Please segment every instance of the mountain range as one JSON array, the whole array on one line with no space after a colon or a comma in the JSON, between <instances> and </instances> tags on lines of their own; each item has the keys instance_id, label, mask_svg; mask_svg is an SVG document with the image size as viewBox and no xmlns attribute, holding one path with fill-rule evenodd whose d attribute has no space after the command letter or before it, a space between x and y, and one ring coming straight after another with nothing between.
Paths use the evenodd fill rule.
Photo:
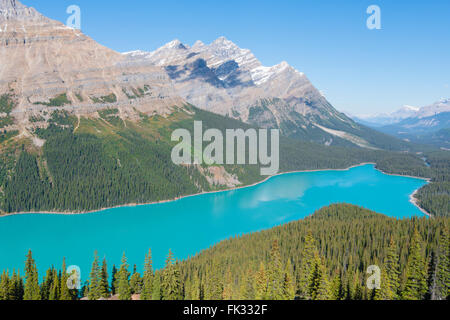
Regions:
<instances>
[{"instance_id":1,"label":"mountain range","mask_svg":"<svg viewBox=\"0 0 450 320\"><path fill-rule=\"evenodd\" d=\"M138 67L129 62L120 54L99 44L79 31L67 27L61 23L45 17L32 8L27 7L15 0L0 0L0 80L0 94L14 95L17 103L15 108L9 113L14 119L14 123L8 129L30 134L30 128L44 125L49 118L49 112L59 108L77 115L91 115L102 109L114 104L124 118L136 118L137 111L162 114L170 112L169 107L173 105L181 105L182 101L173 90L169 77L161 68L150 66ZM136 99L129 98L138 87L142 91ZM30 118L46 120L31 123Z\"/></svg>"},{"instance_id":2,"label":"mountain range","mask_svg":"<svg viewBox=\"0 0 450 320\"><path fill-rule=\"evenodd\" d=\"M127 52L123 54L128 60L143 66L150 64L163 68L171 79L177 93L188 102L202 109L239 120L259 127L272 128L279 128L284 135L303 140L311 141L326 145L350 145L368 148L384 147L385 143L378 143L387 137L357 124L344 114L337 111L313 85L306 76L285 62L269 67L263 66L250 50L241 48L223 36L209 44L197 41L192 47L177 40L172 41L152 52L137 51Z\"/></svg>"},{"instance_id":3,"label":"mountain range","mask_svg":"<svg viewBox=\"0 0 450 320\"><path fill-rule=\"evenodd\" d=\"M359 116L351 116L355 121L374 127L379 127L396 124L404 120L414 118L418 119L422 119L431 117L436 116L442 113L450 112L450 99L442 99L428 106L422 107L417 107L406 105L394 112L390 113L377 114L373 115Z\"/></svg>"},{"instance_id":4,"label":"mountain range","mask_svg":"<svg viewBox=\"0 0 450 320\"><path fill-rule=\"evenodd\" d=\"M284 62L272 67L264 67L249 50L240 48L223 36L208 45L198 41L192 47L175 40L152 52L139 51L120 53L101 45L78 30L71 29L14 0L0 0L0 212L84 211L132 203L145 203L176 198L181 196L251 184L262 180L259 166L175 166L170 157L172 148L171 133L178 128L193 130L193 120L203 121L204 128L229 129L259 127L280 129L280 171L343 168L363 162L378 162L388 170L392 170L392 163L412 162L420 168L424 161L404 151L417 151L414 145L358 124L334 108L303 74Z\"/></svg>"},{"instance_id":5,"label":"mountain range","mask_svg":"<svg viewBox=\"0 0 450 320\"><path fill-rule=\"evenodd\" d=\"M384 148L389 138L358 124L342 113L338 112L312 84L305 75L284 62L272 67L264 67L249 50L240 48L222 36L208 46L198 40L192 47L175 40L152 52L137 51L121 54L99 44L79 31L47 18L16 0L0 0L0 61L8 61L0 66L0 93L14 95L17 102L13 110L0 112L0 129L19 132L19 134L32 137L35 128L48 126L51 111L63 110L79 117L98 117L98 111L109 108L116 108L121 119L138 121L141 114L152 115L166 115L174 112L174 106L181 107L188 103L205 110L229 117L260 127L280 128L284 135L325 145L357 146L367 148ZM407 148L399 141L393 143L397 149Z\"/></svg>"},{"instance_id":6,"label":"mountain range","mask_svg":"<svg viewBox=\"0 0 450 320\"><path fill-rule=\"evenodd\" d=\"M380 131L406 140L410 140L415 142L429 144L448 149L450 146L450 99L441 99L440 101L421 108L416 107L406 106L393 113L388 114L364 117L354 117L354 120L364 125L375 128Z\"/></svg>"}]
</instances>

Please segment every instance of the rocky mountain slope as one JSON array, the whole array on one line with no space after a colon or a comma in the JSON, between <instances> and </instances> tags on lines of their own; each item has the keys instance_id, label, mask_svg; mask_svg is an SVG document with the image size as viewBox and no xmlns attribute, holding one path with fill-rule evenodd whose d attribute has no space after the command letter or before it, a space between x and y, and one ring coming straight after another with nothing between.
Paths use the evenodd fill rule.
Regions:
<instances>
[{"instance_id":1,"label":"rocky mountain slope","mask_svg":"<svg viewBox=\"0 0 450 320\"><path fill-rule=\"evenodd\" d=\"M4 98L13 97L16 103L14 109L0 114L4 118L8 117L11 121L4 121L3 130L19 130L23 135L29 133L31 127L44 126L51 112L60 108L78 115L95 116L96 111L112 106L119 109L122 118L136 118L139 112L150 114L156 112L160 114L170 112L170 106L182 105L183 101L175 94L169 77L160 67L148 65L139 66L125 60L122 55L99 44L79 31L67 27L61 23L45 17L32 8L27 7L15 0L0 0L0 95Z\"/></svg>"},{"instance_id":2,"label":"rocky mountain slope","mask_svg":"<svg viewBox=\"0 0 450 320\"><path fill-rule=\"evenodd\" d=\"M166 200L196 193L252 184L262 180L259 166L176 166L170 159L172 148L171 134L174 129L185 128L192 132L194 120L203 121L205 128L217 128L221 130L259 126L281 128L284 133L294 138L282 136L280 140L280 171L290 171L312 169L343 168L363 162L392 163L417 163L424 167L423 161L414 156L372 149L404 150L407 144L357 124L333 108L303 74L284 63L274 67L264 67L251 53L222 38L209 45L197 42L192 48L175 41L152 53L137 52L121 54L102 46L80 32L48 18L14 0L0 0L0 212L85 211L125 204ZM190 102L214 113L196 108L186 102Z\"/></svg>"},{"instance_id":3,"label":"rocky mountain slope","mask_svg":"<svg viewBox=\"0 0 450 320\"><path fill-rule=\"evenodd\" d=\"M317 142L327 145L350 145L368 148L382 148L386 145L378 142L387 138L359 125L342 113L338 112L312 84L304 74L296 70L286 62L267 68L247 49L242 49L223 36L208 45L198 40L192 47L175 40L152 52L135 51L124 53L128 61L142 65L150 64L164 68L171 79L178 94L192 104L202 109L233 118L261 127L280 128L285 135L304 140Z\"/></svg>"},{"instance_id":4,"label":"rocky mountain slope","mask_svg":"<svg viewBox=\"0 0 450 320\"><path fill-rule=\"evenodd\" d=\"M355 146L372 149L406 149L407 145L357 124L334 108L303 74L284 62L272 67L264 67L249 50L240 48L223 36L207 46L199 41L191 47L175 40L153 52L138 51L122 54L106 48L80 32L43 16L32 8L28 8L15 0L0 0L0 99L0 130L24 136L32 137L36 128L47 127L55 110L61 110L79 116L99 118L99 111L106 109L115 109L120 119L139 120L143 115L167 115L174 111L174 106L184 106L186 101L205 110L233 118L261 127L280 128L284 135L325 145ZM36 145L43 145L42 141L34 139Z\"/></svg>"}]
</instances>

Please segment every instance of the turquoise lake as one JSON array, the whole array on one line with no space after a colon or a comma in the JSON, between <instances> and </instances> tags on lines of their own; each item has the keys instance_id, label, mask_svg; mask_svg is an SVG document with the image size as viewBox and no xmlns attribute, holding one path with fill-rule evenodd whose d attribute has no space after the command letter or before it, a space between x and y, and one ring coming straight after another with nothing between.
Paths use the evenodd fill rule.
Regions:
<instances>
[{"instance_id":1,"label":"turquoise lake","mask_svg":"<svg viewBox=\"0 0 450 320\"><path fill-rule=\"evenodd\" d=\"M261 184L251 187L218 193L199 195L167 203L110 209L100 212L81 215L47 215L35 214L11 216L0 218L0 270L23 269L26 252L31 249L42 277L46 269L53 265L60 269L63 257L67 257L67 264L80 266L84 280L89 274L94 251L97 250L101 259L106 256L110 269L113 264L120 265L121 254L125 251L130 265L136 264L141 271L145 255L151 247L155 268L162 267L170 248L179 260L189 257L223 240L233 236L262 230L306 217L322 207L335 203L348 203L361 206L392 217L402 218L416 216L424 216L422 212L409 201L410 195L428 182L420 179L386 175L375 169L373 165L364 165L345 171L329 171L294 173L276 176Z\"/></svg>"}]
</instances>

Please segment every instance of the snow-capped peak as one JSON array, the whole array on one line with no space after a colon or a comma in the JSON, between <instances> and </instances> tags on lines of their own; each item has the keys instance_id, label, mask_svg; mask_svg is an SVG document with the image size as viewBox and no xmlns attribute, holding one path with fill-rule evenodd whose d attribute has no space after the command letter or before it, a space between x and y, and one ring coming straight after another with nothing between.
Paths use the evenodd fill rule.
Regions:
<instances>
[{"instance_id":1,"label":"snow-capped peak","mask_svg":"<svg viewBox=\"0 0 450 320\"><path fill-rule=\"evenodd\" d=\"M141 50L135 50L133 51L125 52L121 53L124 55L128 55L132 57L142 56L143 55L147 54L149 53Z\"/></svg>"},{"instance_id":2,"label":"snow-capped peak","mask_svg":"<svg viewBox=\"0 0 450 320\"><path fill-rule=\"evenodd\" d=\"M442 98L437 102L431 105L421 108L418 112L418 117L422 118L425 117L434 116L434 115L446 112L450 112L450 99L444 98Z\"/></svg>"},{"instance_id":3,"label":"snow-capped peak","mask_svg":"<svg viewBox=\"0 0 450 320\"><path fill-rule=\"evenodd\" d=\"M236 46L233 42L227 39L226 37L222 36L221 36L213 42L212 41L212 45L216 45L229 46Z\"/></svg>"},{"instance_id":4,"label":"snow-capped peak","mask_svg":"<svg viewBox=\"0 0 450 320\"><path fill-rule=\"evenodd\" d=\"M202 41L198 41L191 47L185 45L177 39L166 44L153 52L134 51L123 54L133 58L143 59L148 59L157 65L162 66L172 64L183 63L183 60L193 55L197 58L202 57L210 68L217 68L230 61L234 61L242 71L248 72L255 84L259 86L265 83L277 75L287 72L303 77L303 73L299 72L293 68L285 61L270 67L265 67L254 55L249 49L242 49L233 42L222 36L217 39L207 46Z\"/></svg>"},{"instance_id":5,"label":"snow-capped peak","mask_svg":"<svg viewBox=\"0 0 450 320\"><path fill-rule=\"evenodd\" d=\"M202 41L198 40L197 40L192 47L192 49L194 49L195 51L195 49L204 47L205 45Z\"/></svg>"},{"instance_id":6,"label":"snow-capped peak","mask_svg":"<svg viewBox=\"0 0 450 320\"><path fill-rule=\"evenodd\" d=\"M159 49L159 50L170 49L183 49L183 50L187 49L187 46L183 44L180 40L176 39L168 43Z\"/></svg>"},{"instance_id":7,"label":"snow-capped peak","mask_svg":"<svg viewBox=\"0 0 450 320\"><path fill-rule=\"evenodd\" d=\"M412 106L408 105L404 105L402 109L404 110L419 111L420 109L420 107Z\"/></svg>"},{"instance_id":8,"label":"snow-capped peak","mask_svg":"<svg viewBox=\"0 0 450 320\"><path fill-rule=\"evenodd\" d=\"M284 61L279 64L271 67L260 66L252 70L251 71L252 78L254 83L257 85L261 85L266 82L275 75L279 74L291 67L286 61Z\"/></svg>"},{"instance_id":9,"label":"snow-capped peak","mask_svg":"<svg viewBox=\"0 0 450 320\"><path fill-rule=\"evenodd\" d=\"M213 42L208 46L207 45L207 50L214 54L214 55L223 57L225 59L232 59L237 56L241 56L250 53L250 50L241 49L235 44L224 37L220 37Z\"/></svg>"}]
</instances>

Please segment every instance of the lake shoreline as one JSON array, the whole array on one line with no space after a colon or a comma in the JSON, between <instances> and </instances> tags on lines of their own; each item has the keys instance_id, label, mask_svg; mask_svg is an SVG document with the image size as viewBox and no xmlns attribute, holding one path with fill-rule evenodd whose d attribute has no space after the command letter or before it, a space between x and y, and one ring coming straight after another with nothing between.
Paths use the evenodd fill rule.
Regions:
<instances>
[{"instance_id":1,"label":"lake shoreline","mask_svg":"<svg viewBox=\"0 0 450 320\"><path fill-rule=\"evenodd\" d=\"M161 204L173 202L188 198L211 194L229 192L246 188L250 188L264 183L273 178L284 175L298 173L326 172L329 171L348 171L355 168L367 165L372 165L376 166L376 163L366 162L358 164L342 169L325 169L303 170L299 170L284 172L265 178L265 179L250 185L236 187L228 189L204 192L195 194L178 197L177 198L160 201L155 201L147 203L132 203L88 211L70 212L71 211L64 212L52 211L30 212L25 212L9 213L4 215L0 215L0 219L5 217L21 215L66 215L70 216L91 214L96 213L101 213L109 210L121 208L128 208L151 205ZM419 206L417 197L415 197L420 189L416 189L410 196L410 202L428 217L434 217L424 209ZM428 178L410 176L398 174L390 174L376 168L375 169L386 175L418 179L427 181L428 183L432 180Z\"/></svg>"}]
</instances>

